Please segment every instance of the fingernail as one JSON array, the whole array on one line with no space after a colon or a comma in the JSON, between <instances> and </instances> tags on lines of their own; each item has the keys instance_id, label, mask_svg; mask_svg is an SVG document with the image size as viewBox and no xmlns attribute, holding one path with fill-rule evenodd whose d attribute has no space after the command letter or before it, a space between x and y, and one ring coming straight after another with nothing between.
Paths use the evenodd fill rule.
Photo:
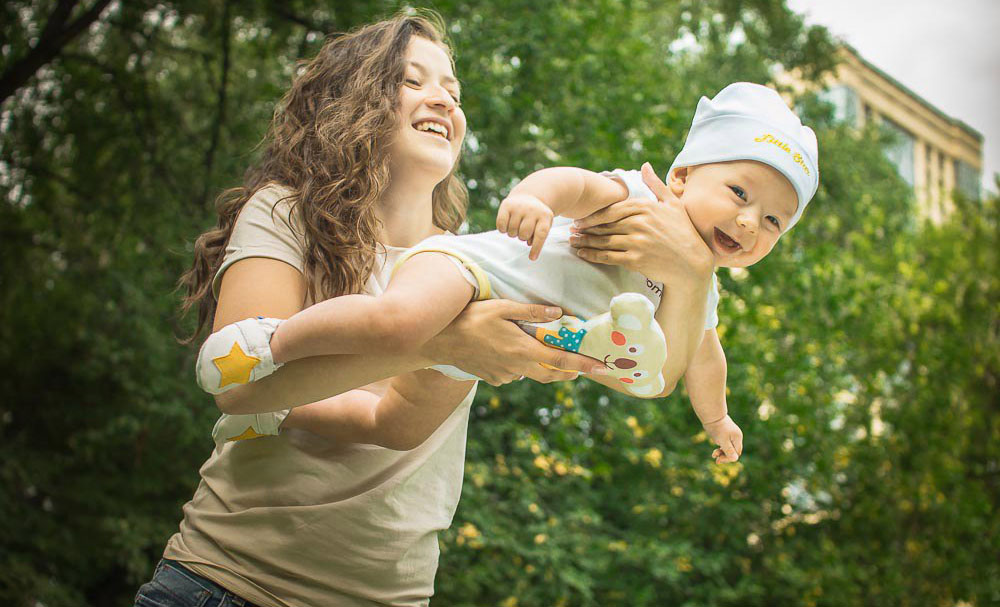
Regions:
<instances>
[{"instance_id":1,"label":"fingernail","mask_svg":"<svg viewBox=\"0 0 1000 607\"><path fill-rule=\"evenodd\" d=\"M545 310L546 315L556 318L562 317L562 310L557 307L546 307Z\"/></svg>"},{"instance_id":2,"label":"fingernail","mask_svg":"<svg viewBox=\"0 0 1000 607\"><path fill-rule=\"evenodd\" d=\"M582 224L580 220L574 220L572 226L575 227L580 227Z\"/></svg>"},{"instance_id":3,"label":"fingernail","mask_svg":"<svg viewBox=\"0 0 1000 607\"><path fill-rule=\"evenodd\" d=\"M608 369L603 366L595 366L590 372L590 374L595 375L608 375Z\"/></svg>"}]
</instances>

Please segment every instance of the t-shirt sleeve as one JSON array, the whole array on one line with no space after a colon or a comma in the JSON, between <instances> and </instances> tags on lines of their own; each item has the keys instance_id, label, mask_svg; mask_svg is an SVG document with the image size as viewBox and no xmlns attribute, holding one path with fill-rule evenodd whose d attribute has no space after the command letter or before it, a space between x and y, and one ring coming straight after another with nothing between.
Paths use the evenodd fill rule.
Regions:
<instances>
[{"instance_id":1,"label":"t-shirt sleeve","mask_svg":"<svg viewBox=\"0 0 1000 607\"><path fill-rule=\"evenodd\" d=\"M258 191L243 207L235 223L222 263L213 280L213 295L218 298L223 273L232 265L243 259L254 257L270 258L285 262L301 272L304 267L304 232L294 214L287 190L276 186L267 186Z\"/></svg>"},{"instance_id":2,"label":"t-shirt sleeve","mask_svg":"<svg viewBox=\"0 0 1000 607\"><path fill-rule=\"evenodd\" d=\"M618 181L625 185L628 190L628 198L639 198L655 200L658 198L644 182L640 171L632 170L614 169L616 170L602 172L601 175Z\"/></svg>"},{"instance_id":3,"label":"t-shirt sleeve","mask_svg":"<svg viewBox=\"0 0 1000 607\"><path fill-rule=\"evenodd\" d=\"M713 273L710 287L707 298L706 307L706 312L705 330L717 327L719 323L717 309L720 297L718 286L718 281L717 276Z\"/></svg>"}]
</instances>

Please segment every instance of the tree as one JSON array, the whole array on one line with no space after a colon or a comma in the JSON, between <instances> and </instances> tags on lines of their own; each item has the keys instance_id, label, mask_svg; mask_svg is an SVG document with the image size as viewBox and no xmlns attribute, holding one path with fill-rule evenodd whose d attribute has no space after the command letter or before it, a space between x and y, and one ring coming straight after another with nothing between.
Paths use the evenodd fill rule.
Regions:
<instances>
[{"instance_id":1,"label":"tree","mask_svg":"<svg viewBox=\"0 0 1000 607\"><path fill-rule=\"evenodd\" d=\"M729 408L748 436L740 465L718 467L682 392L660 402L636 401L592 384L481 386L470 430L466 483L454 526L444 534L435 605L776 604L848 605L986 603L998 596L998 448L997 200L964 202L943 226L920 225L907 189L882 155L882 134L837 126L816 99L802 98L799 107L820 134L822 187L802 221L767 260L745 272L722 272L721 334L730 360ZM11 371L0 376L0 518L15 522L0 528L0 599L10 605L124 605L148 576L194 487L216 410L190 379L194 352L172 340L191 324L176 319L175 279L189 263L193 238L211 224L213 196L239 180L299 59L317 51L325 35L393 13L400 3L236 0L110 3L37 62L40 50L103 2L5 3L0 83L16 82L0 107L0 366ZM451 29L471 129L462 171L471 191L470 230L489 229L499 200L516 179L541 166L636 167L647 159L662 173L680 148L697 100L736 80L767 81L778 65L815 77L831 66L831 43L823 29L808 28L778 0L560 3L436 2ZM29 77L13 77L34 53Z\"/></svg>"}]
</instances>

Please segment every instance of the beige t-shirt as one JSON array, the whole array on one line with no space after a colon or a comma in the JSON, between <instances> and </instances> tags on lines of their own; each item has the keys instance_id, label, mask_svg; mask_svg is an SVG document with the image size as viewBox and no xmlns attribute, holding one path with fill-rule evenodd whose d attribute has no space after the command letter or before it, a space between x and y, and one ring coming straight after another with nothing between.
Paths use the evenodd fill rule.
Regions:
<instances>
[{"instance_id":1,"label":"beige t-shirt","mask_svg":"<svg viewBox=\"0 0 1000 607\"><path fill-rule=\"evenodd\" d=\"M428 605L439 557L437 532L450 526L462 487L468 419L474 388L448 419L420 447L404 453L370 445L346 444L291 429L276 436L228 444L218 453L213 452L200 470L201 480L193 498L184 507L180 530L170 538L163 556L182 562L190 569L254 603L268 607L365 606L376 605L411 606ZM222 273L235 261L251 257L273 257L302 270L303 245L296 215L282 198L288 191L272 185L258 192L240 213L215 284L216 294ZM379 295L388 283L390 268L405 249L388 247L367 284L366 293Z\"/></svg>"}]
</instances>

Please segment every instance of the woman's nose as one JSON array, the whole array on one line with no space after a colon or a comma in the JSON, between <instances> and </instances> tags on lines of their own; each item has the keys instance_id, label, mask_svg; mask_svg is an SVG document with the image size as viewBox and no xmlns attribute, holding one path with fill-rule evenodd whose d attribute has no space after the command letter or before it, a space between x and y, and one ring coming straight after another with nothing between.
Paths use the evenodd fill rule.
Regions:
<instances>
[{"instance_id":1,"label":"woman's nose","mask_svg":"<svg viewBox=\"0 0 1000 607\"><path fill-rule=\"evenodd\" d=\"M455 100L451 96L445 89L438 87L430 89L424 102L433 107L441 107L450 111L452 109L456 106Z\"/></svg>"}]
</instances>

